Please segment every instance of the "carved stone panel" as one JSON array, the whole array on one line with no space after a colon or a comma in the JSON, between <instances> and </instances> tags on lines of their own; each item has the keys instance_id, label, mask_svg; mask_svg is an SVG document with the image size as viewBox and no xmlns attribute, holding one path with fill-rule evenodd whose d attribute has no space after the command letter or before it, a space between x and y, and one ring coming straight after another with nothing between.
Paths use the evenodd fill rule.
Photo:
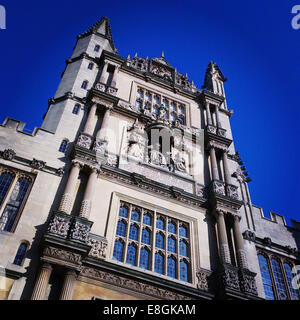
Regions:
<instances>
[{"instance_id":1,"label":"carved stone panel","mask_svg":"<svg viewBox=\"0 0 300 320\"><path fill-rule=\"evenodd\" d=\"M106 239L105 238L93 235L90 235L87 244L91 246L93 246L92 247L89 253L89 256L99 259L104 259L106 258L107 248L108 244Z\"/></svg>"},{"instance_id":2,"label":"carved stone panel","mask_svg":"<svg viewBox=\"0 0 300 320\"><path fill-rule=\"evenodd\" d=\"M52 218L48 226L47 232L51 234L52 234L65 238L68 236L68 232L70 228L71 222L71 216L61 213L55 213L55 214Z\"/></svg>"},{"instance_id":3,"label":"carved stone panel","mask_svg":"<svg viewBox=\"0 0 300 320\"><path fill-rule=\"evenodd\" d=\"M92 142L92 137L86 134L82 133L81 133L77 141L77 145L87 149L90 149Z\"/></svg>"}]
</instances>

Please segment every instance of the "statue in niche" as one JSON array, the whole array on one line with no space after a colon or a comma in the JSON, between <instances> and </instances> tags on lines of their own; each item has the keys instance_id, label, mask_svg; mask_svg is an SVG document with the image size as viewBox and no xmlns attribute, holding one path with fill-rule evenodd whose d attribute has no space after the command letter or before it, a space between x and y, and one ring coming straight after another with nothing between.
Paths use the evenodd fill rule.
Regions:
<instances>
[{"instance_id":1,"label":"statue in niche","mask_svg":"<svg viewBox=\"0 0 300 320\"><path fill-rule=\"evenodd\" d=\"M182 154L178 152L175 156L174 159L175 169L181 172L186 172L186 163L185 158L181 155Z\"/></svg>"},{"instance_id":2,"label":"statue in niche","mask_svg":"<svg viewBox=\"0 0 300 320\"><path fill-rule=\"evenodd\" d=\"M151 164L162 166L167 166L167 162L165 157L159 150L159 143L158 143L153 147L155 148L151 148L149 155L150 160L149 158Z\"/></svg>"}]
</instances>

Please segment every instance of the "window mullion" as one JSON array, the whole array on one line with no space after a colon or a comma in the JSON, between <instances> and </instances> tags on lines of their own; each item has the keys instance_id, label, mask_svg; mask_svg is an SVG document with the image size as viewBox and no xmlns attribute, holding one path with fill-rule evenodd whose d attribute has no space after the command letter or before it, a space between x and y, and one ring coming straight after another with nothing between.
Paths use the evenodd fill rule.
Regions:
<instances>
[{"instance_id":1,"label":"window mullion","mask_svg":"<svg viewBox=\"0 0 300 320\"><path fill-rule=\"evenodd\" d=\"M152 241L152 252L151 267L151 271L154 271L155 258L156 246L155 248L156 232L156 209L153 214L153 224Z\"/></svg>"},{"instance_id":2,"label":"window mullion","mask_svg":"<svg viewBox=\"0 0 300 320\"><path fill-rule=\"evenodd\" d=\"M274 295L276 300L279 300L279 296L278 289L276 285L275 277L273 272L275 271L273 270L270 257L268 257L267 262L268 262L268 266L270 271L270 274L274 290L272 291L274 291Z\"/></svg>"},{"instance_id":3,"label":"window mullion","mask_svg":"<svg viewBox=\"0 0 300 320\"><path fill-rule=\"evenodd\" d=\"M176 242L177 256L177 279L180 279L180 255L179 248L180 250L179 243L180 238L179 235L179 230L180 224L178 220L177 223L177 234L176 232L177 236Z\"/></svg>"},{"instance_id":4,"label":"window mullion","mask_svg":"<svg viewBox=\"0 0 300 320\"><path fill-rule=\"evenodd\" d=\"M137 256L137 266L141 265L140 264L140 259L141 243L142 233L143 227L142 223L143 219L144 209L142 208L140 216L140 223L138 239Z\"/></svg>"},{"instance_id":5,"label":"window mullion","mask_svg":"<svg viewBox=\"0 0 300 320\"><path fill-rule=\"evenodd\" d=\"M132 205L130 205L130 209L128 215L128 220L126 234L125 240L124 253L124 261L126 264L127 253L129 237L130 226L131 216L132 209Z\"/></svg>"},{"instance_id":6,"label":"window mullion","mask_svg":"<svg viewBox=\"0 0 300 320\"><path fill-rule=\"evenodd\" d=\"M164 266L164 274L167 275L168 259L168 224L169 220L166 216L165 221L165 255L164 259L165 263Z\"/></svg>"},{"instance_id":7,"label":"window mullion","mask_svg":"<svg viewBox=\"0 0 300 320\"><path fill-rule=\"evenodd\" d=\"M13 180L11 184L3 201L2 207L0 209L0 217L2 217L3 212L6 207L7 203L9 200L13 190L14 190L14 189L19 177L19 174L17 173L16 172ZM1 224L1 219L0 222ZM1 227L2 229L2 226Z\"/></svg>"}]
</instances>

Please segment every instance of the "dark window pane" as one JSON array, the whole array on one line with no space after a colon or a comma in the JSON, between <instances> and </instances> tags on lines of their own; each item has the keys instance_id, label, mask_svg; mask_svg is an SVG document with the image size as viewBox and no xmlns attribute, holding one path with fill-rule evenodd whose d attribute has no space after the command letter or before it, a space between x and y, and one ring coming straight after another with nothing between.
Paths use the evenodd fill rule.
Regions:
<instances>
[{"instance_id":1,"label":"dark window pane","mask_svg":"<svg viewBox=\"0 0 300 320\"><path fill-rule=\"evenodd\" d=\"M27 244L25 243L21 243L19 247L15 258L13 264L19 265L21 266L24 260L27 249Z\"/></svg>"}]
</instances>

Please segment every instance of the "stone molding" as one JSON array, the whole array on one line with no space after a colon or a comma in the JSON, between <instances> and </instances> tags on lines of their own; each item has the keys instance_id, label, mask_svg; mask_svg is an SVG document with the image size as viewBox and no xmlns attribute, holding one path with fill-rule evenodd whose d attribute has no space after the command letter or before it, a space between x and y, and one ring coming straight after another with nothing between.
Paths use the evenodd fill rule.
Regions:
<instances>
[{"instance_id":1,"label":"stone molding","mask_svg":"<svg viewBox=\"0 0 300 320\"><path fill-rule=\"evenodd\" d=\"M168 290L162 289L155 286L142 283L142 282L129 279L106 272L92 268L88 267L82 267L80 274L82 276L84 276L98 280L114 285L138 292L155 297L166 300L190 300L192 299L180 294L175 293Z\"/></svg>"},{"instance_id":2,"label":"stone molding","mask_svg":"<svg viewBox=\"0 0 300 320\"><path fill-rule=\"evenodd\" d=\"M81 255L70 251L65 250L50 246L48 246L44 248L43 252L43 256L46 257L51 257L56 259L61 260L75 264L81 265L82 261L81 260Z\"/></svg>"}]
</instances>

